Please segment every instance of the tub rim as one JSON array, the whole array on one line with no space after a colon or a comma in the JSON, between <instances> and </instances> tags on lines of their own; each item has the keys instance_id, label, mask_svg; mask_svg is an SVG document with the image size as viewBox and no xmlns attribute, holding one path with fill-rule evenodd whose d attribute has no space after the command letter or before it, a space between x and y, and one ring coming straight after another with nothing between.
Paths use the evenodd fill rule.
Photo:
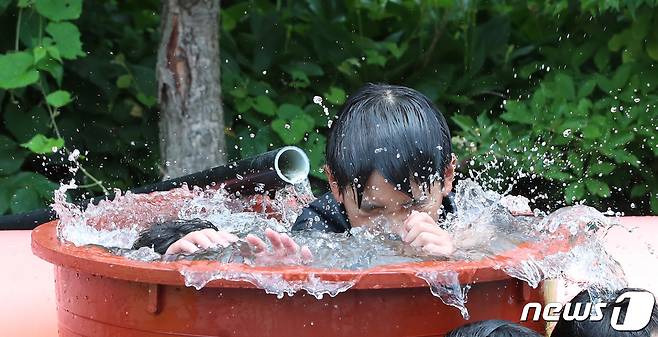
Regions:
<instances>
[{"instance_id":1,"label":"tub rim","mask_svg":"<svg viewBox=\"0 0 658 337\"><path fill-rule=\"evenodd\" d=\"M178 286L185 286L185 282L180 270L184 269L201 272L211 272L222 271L256 273L264 276L275 275L282 275L285 280L291 282L305 282L311 276L330 282L354 282L353 289L378 289L427 287L427 282L416 275L420 272L433 272L456 271L461 284L466 284L495 281L511 278L502 268L513 265L528 259L568 251L573 245L565 240L551 242L546 245L524 243L511 250L492 258L475 261L428 261L386 265L360 270L348 270L312 268L301 266L278 266L256 267L235 263L227 264L216 261L199 261L147 262L132 260L115 255L100 247L86 246L78 247L71 243L59 241L56 234L57 219L39 226L31 232L31 250L36 256L57 266L73 269L77 271L127 281ZM234 281L218 279L207 283L204 287L217 288L258 288L248 281Z\"/></svg>"}]
</instances>

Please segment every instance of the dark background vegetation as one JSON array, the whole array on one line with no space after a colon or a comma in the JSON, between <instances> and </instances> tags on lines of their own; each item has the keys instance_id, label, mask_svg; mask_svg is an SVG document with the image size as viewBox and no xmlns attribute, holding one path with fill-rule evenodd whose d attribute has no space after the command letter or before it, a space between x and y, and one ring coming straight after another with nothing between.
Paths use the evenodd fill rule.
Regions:
<instances>
[{"instance_id":1,"label":"dark background vegetation","mask_svg":"<svg viewBox=\"0 0 658 337\"><path fill-rule=\"evenodd\" d=\"M311 159L315 185L322 186L321 167L328 126L348 94L366 82L383 82L414 87L433 99L449 121L463 177L479 171L491 185L504 189L511 180L518 180L511 192L531 196L537 207L552 208L584 200L587 204L628 214L658 214L658 109L658 0L576 1L322 1L223 1L221 12L221 80L229 158L250 156L289 143L305 148ZM58 183L75 178L82 186L76 195L129 188L160 180L162 164L159 160L155 68L159 33L159 1L0 1L0 214L16 213L48 205ZM80 149L82 170L73 178L67 153ZM323 96L329 115L313 102L314 96Z\"/></svg>"}]
</instances>

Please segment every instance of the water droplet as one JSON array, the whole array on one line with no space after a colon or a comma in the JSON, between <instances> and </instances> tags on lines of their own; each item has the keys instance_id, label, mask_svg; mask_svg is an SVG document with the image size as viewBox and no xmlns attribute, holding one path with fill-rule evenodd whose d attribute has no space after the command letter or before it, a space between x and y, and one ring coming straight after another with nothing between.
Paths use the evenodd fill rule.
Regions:
<instances>
[{"instance_id":1,"label":"water droplet","mask_svg":"<svg viewBox=\"0 0 658 337\"><path fill-rule=\"evenodd\" d=\"M563 131L563 135L564 137L568 137L572 134L572 130L571 129L567 129Z\"/></svg>"}]
</instances>

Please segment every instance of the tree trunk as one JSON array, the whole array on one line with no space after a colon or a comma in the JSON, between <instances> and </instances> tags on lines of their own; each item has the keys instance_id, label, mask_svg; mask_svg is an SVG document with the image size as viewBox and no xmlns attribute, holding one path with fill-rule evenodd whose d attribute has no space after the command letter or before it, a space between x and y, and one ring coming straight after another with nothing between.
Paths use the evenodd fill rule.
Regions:
<instances>
[{"instance_id":1,"label":"tree trunk","mask_svg":"<svg viewBox=\"0 0 658 337\"><path fill-rule=\"evenodd\" d=\"M160 107L160 150L164 164L165 178L177 177L226 163L223 113L221 101L219 47L219 0L164 0L161 16L161 37L156 71L159 91L158 96Z\"/></svg>"}]
</instances>

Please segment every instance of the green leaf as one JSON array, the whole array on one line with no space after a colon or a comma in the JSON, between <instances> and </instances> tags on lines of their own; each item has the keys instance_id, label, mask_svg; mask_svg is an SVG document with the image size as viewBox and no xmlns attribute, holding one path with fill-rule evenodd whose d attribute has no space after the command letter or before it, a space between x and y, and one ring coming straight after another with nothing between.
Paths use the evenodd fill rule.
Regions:
<instances>
[{"instance_id":1,"label":"green leaf","mask_svg":"<svg viewBox=\"0 0 658 337\"><path fill-rule=\"evenodd\" d=\"M43 70L49 73L55 80L59 86L61 86L63 75L63 68L62 64L50 58L48 58L41 60L37 66L38 70Z\"/></svg>"},{"instance_id":2,"label":"green leaf","mask_svg":"<svg viewBox=\"0 0 658 337\"><path fill-rule=\"evenodd\" d=\"M38 13L47 18L53 21L72 20L78 19L80 17L82 10L82 0L35 0L35 7Z\"/></svg>"},{"instance_id":3,"label":"green leaf","mask_svg":"<svg viewBox=\"0 0 658 337\"><path fill-rule=\"evenodd\" d=\"M611 192L607 184L606 183L596 179L586 179L585 183L589 192L595 195L597 195L603 197L607 197L609 196Z\"/></svg>"},{"instance_id":4,"label":"green leaf","mask_svg":"<svg viewBox=\"0 0 658 337\"><path fill-rule=\"evenodd\" d=\"M593 163L589 166L589 170L588 170L590 174L595 175L601 174L605 175L609 174L614 171L614 170L616 166L615 165L611 163L603 162L600 163L596 162L598 163Z\"/></svg>"},{"instance_id":5,"label":"green leaf","mask_svg":"<svg viewBox=\"0 0 658 337\"><path fill-rule=\"evenodd\" d=\"M35 65L36 64L42 59L46 56L47 52L46 48L45 48L42 46L38 46L33 49L34 61Z\"/></svg>"},{"instance_id":6,"label":"green leaf","mask_svg":"<svg viewBox=\"0 0 658 337\"><path fill-rule=\"evenodd\" d=\"M40 208L43 206L38 194L34 189L27 187L16 190L11 198L10 206L12 213L21 213L29 211Z\"/></svg>"},{"instance_id":7,"label":"green leaf","mask_svg":"<svg viewBox=\"0 0 658 337\"><path fill-rule=\"evenodd\" d=\"M140 103L148 107L150 107L154 106L157 102L157 101L156 97L147 95L141 92L140 92L137 94L137 98Z\"/></svg>"},{"instance_id":8,"label":"green leaf","mask_svg":"<svg viewBox=\"0 0 658 337\"><path fill-rule=\"evenodd\" d=\"M579 175L582 174L583 170L583 163L582 156L578 156L575 152L570 152L567 157L569 165L575 170L573 171L579 174Z\"/></svg>"},{"instance_id":9,"label":"green leaf","mask_svg":"<svg viewBox=\"0 0 658 337\"><path fill-rule=\"evenodd\" d=\"M595 78L591 78L582 83L578 91L577 98L582 99L588 96L592 93L595 88L597 83Z\"/></svg>"},{"instance_id":10,"label":"green leaf","mask_svg":"<svg viewBox=\"0 0 658 337\"><path fill-rule=\"evenodd\" d=\"M291 77L292 77L292 81L290 84L291 87L298 88L304 88L309 86L310 84L310 80L307 74L299 70L295 69L290 71Z\"/></svg>"},{"instance_id":11,"label":"green leaf","mask_svg":"<svg viewBox=\"0 0 658 337\"><path fill-rule=\"evenodd\" d=\"M47 201L53 197L53 191L59 187L58 185L52 182L42 175L34 172L20 172L15 175L8 178L9 182L8 185L15 190L22 188L29 188L34 190L42 199Z\"/></svg>"},{"instance_id":12,"label":"green leaf","mask_svg":"<svg viewBox=\"0 0 658 337\"><path fill-rule=\"evenodd\" d=\"M124 89L129 88L132 82L132 76L129 74L126 74L119 76L116 81L116 84L117 88Z\"/></svg>"},{"instance_id":13,"label":"green leaf","mask_svg":"<svg viewBox=\"0 0 658 337\"><path fill-rule=\"evenodd\" d=\"M59 52L62 58L71 60L79 57L83 57L86 55L82 50L82 44L80 40L80 33L77 27L71 23L67 22L51 22L46 28L46 32L52 37Z\"/></svg>"},{"instance_id":14,"label":"green leaf","mask_svg":"<svg viewBox=\"0 0 658 337\"><path fill-rule=\"evenodd\" d=\"M524 103L517 101L507 101L505 105L506 113L501 114L501 118L506 121L511 122L515 122L523 124L529 124L531 125L535 123L532 113L529 113Z\"/></svg>"},{"instance_id":15,"label":"green leaf","mask_svg":"<svg viewBox=\"0 0 658 337\"><path fill-rule=\"evenodd\" d=\"M472 117L464 115L455 115L450 119L458 126L463 130L466 131L474 130L477 126L475 122L472 118Z\"/></svg>"},{"instance_id":16,"label":"green leaf","mask_svg":"<svg viewBox=\"0 0 658 337\"><path fill-rule=\"evenodd\" d=\"M572 178L570 174L563 172L562 172L555 168L549 168L542 172L542 176L549 179L559 181L566 181Z\"/></svg>"},{"instance_id":17,"label":"green leaf","mask_svg":"<svg viewBox=\"0 0 658 337\"><path fill-rule=\"evenodd\" d=\"M564 73L560 73L555 76L555 82L557 86L556 90L562 98L571 101L575 99L575 88L573 80L570 76Z\"/></svg>"},{"instance_id":18,"label":"green leaf","mask_svg":"<svg viewBox=\"0 0 658 337\"><path fill-rule=\"evenodd\" d=\"M37 134L29 141L27 143L21 144L21 146L30 150L34 153L39 154L45 154L55 152L60 149L64 146L64 140L60 138L49 138L41 134Z\"/></svg>"},{"instance_id":19,"label":"green leaf","mask_svg":"<svg viewBox=\"0 0 658 337\"><path fill-rule=\"evenodd\" d=\"M237 23L235 19L229 14L228 14L227 10L222 9L220 12L221 21L223 30L227 31L228 32L232 31L235 27Z\"/></svg>"},{"instance_id":20,"label":"green leaf","mask_svg":"<svg viewBox=\"0 0 658 337\"><path fill-rule=\"evenodd\" d=\"M604 154L618 163L627 163L635 167L639 167L639 159L633 154L623 149L616 149L608 152L602 151Z\"/></svg>"},{"instance_id":21,"label":"green leaf","mask_svg":"<svg viewBox=\"0 0 658 337\"><path fill-rule=\"evenodd\" d=\"M323 76L324 72L320 66L314 63L308 62L295 62L282 66L282 69L291 75L292 81L289 85L294 88L304 88L310 85L310 76Z\"/></svg>"},{"instance_id":22,"label":"green leaf","mask_svg":"<svg viewBox=\"0 0 658 337\"><path fill-rule=\"evenodd\" d=\"M588 124L590 125L585 126L582 130L583 137L587 139L596 139L598 138L603 134L598 126L593 124Z\"/></svg>"},{"instance_id":23,"label":"green leaf","mask_svg":"<svg viewBox=\"0 0 658 337\"><path fill-rule=\"evenodd\" d=\"M47 45L46 49L49 55L54 59L60 62L62 62L61 54L59 50L56 46L52 45L48 46Z\"/></svg>"},{"instance_id":24,"label":"green leaf","mask_svg":"<svg viewBox=\"0 0 658 337\"><path fill-rule=\"evenodd\" d=\"M290 145L299 143L303 138L306 133L312 130L314 121L310 116L302 115L289 120L281 119L276 119L271 123L272 128L279 136L285 144Z\"/></svg>"},{"instance_id":25,"label":"green leaf","mask_svg":"<svg viewBox=\"0 0 658 337\"><path fill-rule=\"evenodd\" d=\"M19 170L28 154L28 152L18 147L16 143L9 138L3 135L0 135L0 176L8 175L16 172Z\"/></svg>"},{"instance_id":26,"label":"green leaf","mask_svg":"<svg viewBox=\"0 0 658 337\"><path fill-rule=\"evenodd\" d=\"M611 51L616 52L620 50L624 45L626 45L629 39L629 36L631 33L630 29L626 29L620 33L613 35L610 39L608 43L608 47Z\"/></svg>"},{"instance_id":27,"label":"green leaf","mask_svg":"<svg viewBox=\"0 0 658 337\"><path fill-rule=\"evenodd\" d=\"M46 98L46 102L50 105L56 108L60 108L66 105L71 102L71 96L69 92L62 90L58 90L47 95Z\"/></svg>"},{"instance_id":28,"label":"green leaf","mask_svg":"<svg viewBox=\"0 0 658 337\"><path fill-rule=\"evenodd\" d=\"M263 95L261 95L256 97L252 104L253 108L257 111L267 116L275 116L277 109L276 104L272 101L270 97Z\"/></svg>"},{"instance_id":29,"label":"green leaf","mask_svg":"<svg viewBox=\"0 0 658 337\"><path fill-rule=\"evenodd\" d=\"M383 67L385 66L387 61L385 57L376 50L367 50L365 51L366 55L366 64L375 65L377 65Z\"/></svg>"},{"instance_id":30,"label":"green leaf","mask_svg":"<svg viewBox=\"0 0 658 337\"><path fill-rule=\"evenodd\" d=\"M291 104L287 103L284 103L279 107L277 111L277 115L279 118L286 119L290 120L301 116L306 116L302 108L296 105Z\"/></svg>"},{"instance_id":31,"label":"green leaf","mask_svg":"<svg viewBox=\"0 0 658 337\"><path fill-rule=\"evenodd\" d=\"M267 151L270 147L270 143L274 146L278 146L277 137L269 126L261 127L255 134L255 137L251 138L252 131L245 129L238 134L243 138L240 142L240 153L243 158L249 158Z\"/></svg>"},{"instance_id":32,"label":"green leaf","mask_svg":"<svg viewBox=\"0 0 658 337\"><path fill-rule=\"evenodd\" d=\"M624 64L619 67L615 73L615 74L612 79L612 85L613 85L615 89L624 87L628 81L629 78L631 73L632 67L630 64Z\"/></svg>"},{"instance_id":33,"label":"green leaf","mask_svg":"<svg viewBox=\"0 0 658 337\"><path fill-rule=\"evenodd\" d=\"M344 103L346 99L346 94L344 90L340 88L333 86L329 87L329 92L325 93L324 95L327 101L335 105L340 105Z\"/></svg>"},{"instance_id":34,"label":"green leaf","mask_svg":"<svg viewBox=\"0 0 658 337\"><path fill-rule=\"evenodd\" d=\"M385 43L385 46L389 51L396 59L400 59L404 53L405 53L408 48L408 43L402 43L399 47L396 43L388 42L390 43Z\"/></svg>"},{"instance_id":35,"label":"green leaf","mask_svg":"<svg viewBox=\"0 0 658 337\"><path fill-rule=\"evenodd\" d=\"M570 204L571 204L575 201L581 200L583 198L585 191L583 184L584 183L575 182L571 182L566 188L564 193L565 201Z\"/></svg>"},{"instance_id":36,"label":"green leaf","mask_svg":"<svg viewBox=\"0 0 658 337\"><path fill-rule=\"evenodd\" d=\"M594 57L594 62L597 67L599 71L601 71L605 70L609 63L610 57L610 52L605 48L600 48L596 53Z\"/></svg>"},{"instance_id":37,"label":"green leaf","mask_svg":"<svg viewBox=\"0 0 658 337\"><path fill-rule=\"evenodd\" d=\"M620 132L616 133L613 133L609 138L607 142L611 147L615 148L624 146L629 143L634 139L635 135L631 132L626 133Z\"/></svg>"},{"instance_id":38,"label":"green leaf","mask_svg":"<svg viewBox=\"0 0 658 337\"><path fill-rule=\"evenodd\" d=\"M0 56L0 88L5 89L13 89L27 86L37 81L39 76L38 71L33 69L34 61L34 57L30 53L24 52L17 52L1 55Z\"/></svg>"},{"instance_id":39,"label":"green leaf","mask_svg":"<svg viewBox=\"0 0 658 337\"><path fill-rule=\"evenodd\" d=\"M361 67L361 64L357 58L349 58L345 60L336 68L341 72L349 77L355 76L357 73L357 69Z\"/></svg>"}]
</instances>

